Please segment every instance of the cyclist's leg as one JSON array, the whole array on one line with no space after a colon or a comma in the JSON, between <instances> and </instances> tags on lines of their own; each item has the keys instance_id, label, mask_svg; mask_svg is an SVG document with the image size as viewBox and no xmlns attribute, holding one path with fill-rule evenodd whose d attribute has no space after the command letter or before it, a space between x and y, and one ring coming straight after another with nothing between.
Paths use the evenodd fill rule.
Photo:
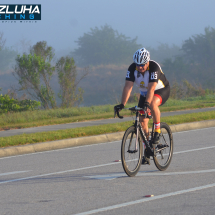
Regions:
<instances>
[{"instance_id":1,"label":"cyclist's leg","mask_svg":"<svg viewBox=\"0 0 215 215\"><path fill-rule=\"evenodd\" d=\"M153 97L153 99L150 105L151 107L151 112L153 117L154 127L154 131L153 142L154 144L158 144L159 142L161 130L160 132L160 112L159 105L160 105L162 101L160 97L155 94Z\"/></svg>"},{"instance_id":2,"label":"cyclist's leg","mask_svg":"<svg viewBox=\"0 0 215 215\"><path fill-rule=\"evenodd\" d=\"M166 87L155 91L154 96L155 96L160 99L160 103L159 106L163 105L168 99L170 94L170 86L166 86Z\"/></svg>"},{"instance_id":3,"label":"cyclist's leg","mask_svg":"<svg viewBox=\"0 0 215 215\"><path fill-rule=\"evenodd\" d=\"M140 122L143 130L145 134L147 139L149 140L149 131L148 126L149 118L145 118L141 116L140 117ZM142 164L149 164L150 166L150 155L148 155L146 150L148 149L144 149L144 155L142 159ZM145 97L141 95L140 94L139 104L138 102L138 107L142 107L144 102L145 102Z\"/></svg>"},{"instance_id":4,"label":"cyclist's leg","mask_svg":"<svg viewBox=\"0 0 215 215\"><path fill-rule=\"evenodd\" d=\"M143 130L147 138L148 140L149 138L149 131L148 126L149 118L145 118L141 116L140 117L140 122Z\"/></svg>"},{"instance_id":5,"label":"cyclist's leg","mask_svg":"<svg viewBox=\"0 0 215 215\"><path fill-rule=\"evenodd\" d=\"M160 137L160 111L159 106L162 105L168 100L170 92L170 87L168 86L162 89L158 90L155 91L153 99L150 105L151 105L152 111L153 120L155 125L155 131L153 141L156 144L158 144Z\"/></svg>"},{"instance_id":6,"label":"cyclist's leg","mask_svg":"<svg viewBox=\"0 0 215 215\"><path fill-rule=\"evenodd\" d=\"M151 112L153 117L153 121L154 123L159 122L160 122L160 111L159 106L160 106L162 102L162 98L159 96L157 95L159 94L155 94L153 97L151 104L150 103L151 108Z\"/></svg>"},{"instance_id":7,"label":"cyclist's leg","mask_svg":"<svg viewBox=\"0 0 215 215\"><path fill-rule=\"evenodd\" d=\"M147 137L148 140L149 137L149 133L148 126L149 118L145 118L141 116L140 117L140 122L143 130ZM139 108L143 107L143 105L145 101L146 97L145 97L141 95L140 94L139 104L138 102L138 107L141 107Z\"/></svg>"}]
</instances>

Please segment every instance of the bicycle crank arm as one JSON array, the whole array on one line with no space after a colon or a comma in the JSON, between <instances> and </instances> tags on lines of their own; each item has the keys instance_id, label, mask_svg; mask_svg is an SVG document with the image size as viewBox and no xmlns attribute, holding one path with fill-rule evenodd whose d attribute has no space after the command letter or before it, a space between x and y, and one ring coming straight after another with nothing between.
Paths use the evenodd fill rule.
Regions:
<instances>
[{"instance_id":1,"label":"bicycle crank arm","mask_svg":"<svg viewBox=\"0 0 215 215\"><path fill-rule=\"evenodd\" d=\"M158 149L157 151L156 149L156 152L160 152L160 151L169 147L168 145L164 145L163 147Z\"/></svg>"}]
</instances>

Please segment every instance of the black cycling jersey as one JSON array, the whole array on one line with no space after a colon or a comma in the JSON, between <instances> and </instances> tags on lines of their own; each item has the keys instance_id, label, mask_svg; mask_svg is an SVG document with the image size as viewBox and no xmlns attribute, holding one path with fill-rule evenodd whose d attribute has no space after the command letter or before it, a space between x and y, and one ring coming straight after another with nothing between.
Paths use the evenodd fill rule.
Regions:
<instances>
[{"instance_id":1,"label":"black cycling jersey","mask_svg":"<svg viewBox=\"0 0 215 215\"><path fill-rule=\"evenodd\" d=\"M140 93L142 96L146 96L148 89L148 83L152 82L156 82L158 83L155 89L156 90L158 90L167 87L165 86L169 86L169 82L166 78L159 64L156 62L152 60L149 61L149 66L146 71L142 74L136 69L136 65L137 64L133 63L129 66L126 78L127 81L131 81L136 83L135 84L139 87L140 91Z\"/></svg>"}]
</instances>

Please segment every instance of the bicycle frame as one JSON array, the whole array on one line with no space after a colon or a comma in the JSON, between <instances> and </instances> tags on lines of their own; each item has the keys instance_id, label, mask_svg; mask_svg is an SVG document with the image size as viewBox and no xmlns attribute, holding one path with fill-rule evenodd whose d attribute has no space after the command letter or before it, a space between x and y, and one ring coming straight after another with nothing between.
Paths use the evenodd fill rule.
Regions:
<instances>
[{"instance_id":1,"label":"bicycle frame","mask_svg":"<svg viewBox=\"0 0 215 215\"><path fill-rule=\"evenodd\" d=\"M135 151L137 150L139 134L139 130L140 132L141 137L144 142L146 146L146 148L150 149L150 150L154 155L154 151L152 146L148 140L147 139L144 132L143 131L139 118L140 113L139 112L139 111L143 111L143 109L136 106L132 108L124 108L132 111L135 111L136 115L136 117L134 125L136 129L137 133L136 135L137 139L136 137ZM124 116L120 116L118 111L116 110L114 110L114 119L117 113L117 115L121 120L123 117ZM154 122L153 125L151 135L151 139L153 136L154 126ZM145 116L149 118L149 119L153 117L152 116L147 114L146 112L145 115Z\"/></svg>"},{"instance_id":2,"label":"bicycle frame","mask_svg":"<svg viewBox=\"0 0 215 215\"><path fill-rule=\"evenodd\" d=\"M139 134L140 132L141 137L144 142L146 146L147 149L148 147L151 151L152 152L153 152L153 148L150 144L150 143L147 139L145 133L143 131L141 124L139 120L139 116L140 114L137 110L136 115L136 117L134 126L135 126L137 132L136 137L136 151L137 149L138 143ZM154 127L154 123L152 129L152 135L153 133Z\"/></svg>"},{"instance_id":3,"label":"bicycle frame","mask_svg":"<svg viewBox=\"0 0 215 215\"><path fill-rule=\"evenodd\" d=\"M147 163L143 163L143 156L149 158L152 156L156 167L161 171L163 171L167 169L171 161L173 152L173 140L172 133L170 127L162 121L160 125L162 130L160 135L160 139L158 144L153 143L155 125L153 124L151 135L151 139L148 140L148 134L144 132L140 121L140 117L143 117L151 119L152 117L150 112L145 111L145 109L134 106L136 107L126 108L126 109L131 111L132 113L136 113L135 123L127 129L122 139L121 151L122 165L126 174L129 176L135 176L139 170L141 165ZM118 112L115 111L119 118L123 118L123 116L120 116ZM143 144L145 144L145 148L143 153ZM133 135L135 137L133 140ZM144 143L140 142L143 141Z\"/></svg>"}]
</instances>

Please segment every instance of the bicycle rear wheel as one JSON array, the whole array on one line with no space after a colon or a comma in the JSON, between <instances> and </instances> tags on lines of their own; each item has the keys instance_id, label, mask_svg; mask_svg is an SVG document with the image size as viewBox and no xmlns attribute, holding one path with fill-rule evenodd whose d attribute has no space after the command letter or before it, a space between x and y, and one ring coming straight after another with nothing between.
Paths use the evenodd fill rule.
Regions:
<instances>
[{"instance_id":1,"label":"bicycle rear wheel","mask_svg":"<svg viewBox=\"0 0 215 215\"><path fill-rule=\"evenodd\" d=\"M153 157L156 167L161 171L163 171L167 169L170 164L173 154L173 139L171 130L169 126L165 123L160 122L161 135L160 140L155 149L156 153L156 156Z\"/></svg>"},{"instance_id":2,"label":"bicycle rear wheel","mask_svg":"<svg viewBox=\"0 0 215 215\"><path fill-rule=\"evenodd\" d=\"M132 126L128 128L125 133L122 140L121 151L121 157L122 165L126 174L131 177L136 175L140 168L142 162L143 150L143 145L140 136L139 136L137 144L136 143L136 130L135 126Z\"/></svg>"}]
</instances>

